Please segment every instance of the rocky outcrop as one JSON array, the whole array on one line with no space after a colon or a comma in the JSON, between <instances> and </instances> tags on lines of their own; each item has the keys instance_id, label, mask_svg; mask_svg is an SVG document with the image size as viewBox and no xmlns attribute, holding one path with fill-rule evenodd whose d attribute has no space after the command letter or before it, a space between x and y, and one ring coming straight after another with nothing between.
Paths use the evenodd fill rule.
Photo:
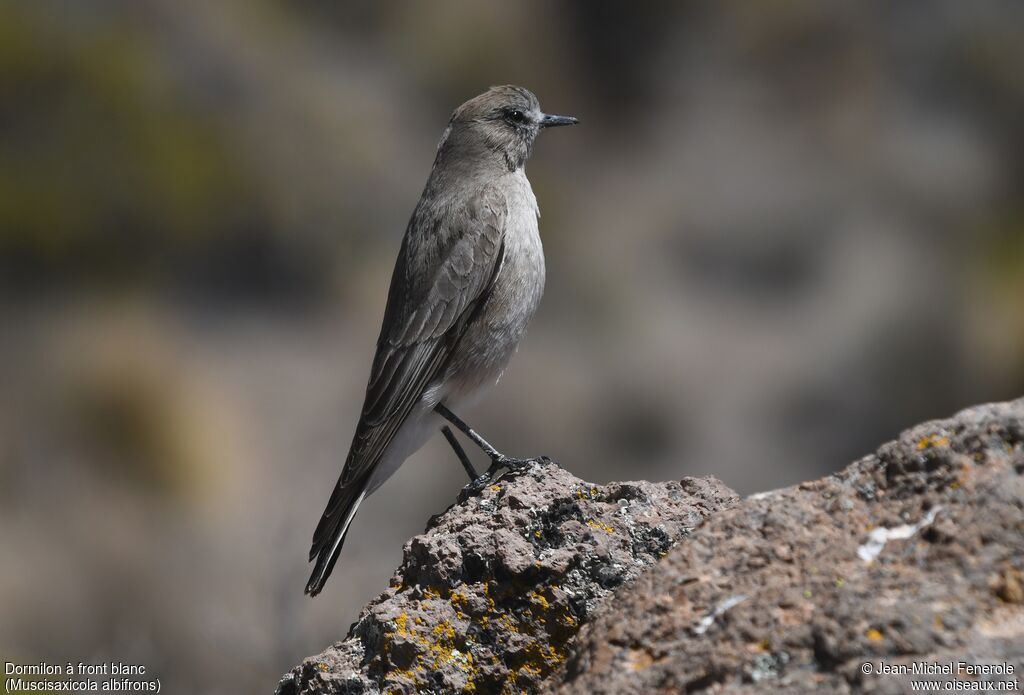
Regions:
<instances>
[{"instance_id":1,"label":"rocky outcrop","mask_svg":"<svg viewBox=\"0 0 1024 695\"><path fill-rule=\"evenodd\" d=\"M609 595L665 555L672 545L716 511L738 502L735 494L715 479L689 479L679 482L590 485L553 464L535 465L524 474L504 479L473 496L464 491L456 505L430 521L425 533L406 542L403 561L385 592L365 608L343 642L307 660L282 682L280 693L473 692L532 691L567 659L572 638Z\"/></svg>"},{"instance_id":2,"label":"rocky outcrop","mask_svg":"<svg viewBox=\"0 0 1024 695\"><path fill-rule=\"evenodd\" d=\"M576 640L569 663L550 688L561 693L742 692L910 692L909 677L875 673L878 668L919 663L1011 663L1015 674L987 676L991 681L1024 680L1024 431L1024 401L968 409L952 419L921 424L836 475L793 488L756 495L716 515L677 546L653 570L616 594L615 605L588 625ZM872 673L863 673L864 662L872 664Z\"/></svg>"},{"instance_id":3,"label":"rocky outcrop","mask_svg":"<svg viewBox=\"0 0 1024 695\"><path fill-rule=\"evenodd\" d=\"M969 409L950 419L921 424L832 477L740 500L716 479L590 485L552 464L500 481L476 497L464 493L453 507L431 521L425 533L410 540L390 588L366 607L343 641L304 662L282 680L279 693L474 692L642 693L659 692L904 692L909 679L875 670L917 663L1003 663L1016 673L959 677L1024 681L1024 404L1020 401Z\"/></svg>"}]
</instances>

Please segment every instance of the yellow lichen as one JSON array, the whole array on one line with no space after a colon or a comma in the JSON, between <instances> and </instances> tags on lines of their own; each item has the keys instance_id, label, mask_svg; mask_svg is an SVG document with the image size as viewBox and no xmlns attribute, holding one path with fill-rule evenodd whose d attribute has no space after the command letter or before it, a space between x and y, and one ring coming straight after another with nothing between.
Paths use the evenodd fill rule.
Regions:
<instances>
[{"instance_id":1,"label":"yellow lichen","mask_svg":"<svg viewBox=\"0 0 1024 695\"><path fill-rule=\"evenodd\" d=\"M449 599L453 606L458 610L463 610L468 606L469 598L462 590L458 590L451 592Z\"/></svg>"},{"instance_id":2,"label":"yellow lichen","mask_svg":"<svg viewBox=\"0 0 1024 695\"><path fill-rule=\"evenodd\" d=\"M586 496L592 499L599 495L596 487L584 487L578 487L575 492L575 496L579 499L584 499Z\"/></svg>"},{"instance_id":3,"label":"yellow lichen","mask_svg":"<svg viewBox=\"0 0 1024 695\"><path fill-rule=\"evenodd\" d=\"M511 632L519 633L518 627L511 616L507 613L503 613L499 618L499 621L502 627Z\"/></svg>"},{"instance_id":4,"label":"yellow lichen","mask_svg":"<svg viewBox=\"0 0 1024 695\"><path fill-rule=\"evenodd\" d=\"M916 447L918 451L939 447L949 446L949 438L945 436L929 435L920 439L917 443Z\"/></svg>"},{"instance_id":5,"label":"yellow lichen","mask_svg":"<svg viewBox=\"0 0 1024 695\"><path fill-rule=\"evenodd\" d=\"M468 646L462 645L462 651L456 643L458 634L455 628L449 621L445 620L432 627L429 632L416 633L407 614L403 613L394 619L395 629L389 633L409 638L413 640L422 647L422 652L416 655L414 663L410 669L396 669L390 672L389 677L401 679L412 683L417 692L428 685L423 679L425 673L438 670L447 665L454 665L468 676L466 685L462 687L462 692L472 693L476 691L474 680L479 673L474 665L474 658ZM468 598L463 592L456 592L452 597L453 603L467 604ZM415 619L415 625L422 625L424 621L418 615ZM406 686L401 686L399 690L403 692ZM385 650L391 645L386 641Z\"/></svg>"},{"instance_id":6,"label":"yellow lichen","mask_svg":"<svg viewBox=\"0 0 1024 695\"><path fill-rule=\"evenodd\" d=\"M518 669L519 673L523 673L532 676L538 676L542 675L542 669L529 663L524 664Z\"/></svg>"},{"instance_id":7,"label":"yellow lichen","mask_svg":"<svg viewBox=\"0 0 1024 695\"><path fill-rule=\"evenodd\" d=\"M554 645L549 645L548 652L548 659L558 664L564 663L567 659L566 654L557 650Z\"/></svg>"},{"instance_id":8,"label":"yellow lichen","mask_svg":"<svg viewBox=\"0 0 1024 695\"><path fill-rule=\"evenodd\" d=\"M429 655L433 660L431 667L435 669L439 668L445 664L453 662L453 649L448 645L441 643L428 644L428 651Z\"/></svg>"},{"instance_id":9,"label":"yellow lichen","mask_svg":"<svg viewBox=\"0 0 1024 695\"><path fill-rule=\"evenodd\" d=\"M456 633L454 628L446 619L432 629L432 634L439 638L454 639Z\"/></svg>"},{"instance_id":10,"label":"yellow lichen","mask_svg":"<svg viewBox=\"0 0 1024 695\"><path fill-rule=\"evenodd\" d=\"M510 673L504 687L503 692L519 692L512 687L522 685L528 685L531 680L539 679L551 672L566 660L566 655L551 644L545 650L537 641L529 643L524 651L525 661L516 669Z\"/></svg>"},{"instance_id":11,"label":"yellow lichen","mask_svg":"<svg viewBox=\"0 0 1024 695\"><path fill-rule=\"evenodd\" d=\"M467 638L463 644L454 625L448 621L443 621L426 631L411 636L423 647L422 653L416 657L415 670L400 675L412 679L416 688L426 686L422 674L453 664L466 674L467 681L460 691L466 693L477 693L481 674L480 665L488 663L498 664L496 655L486 652L473 657L472 641ZM461 609L469 612L470 598L464 588L445 594L461 620L476 620L481 627L498 637L507 639L511 634L530 635L536 627L521 623L515 613L499 608L492 593L497 587L486 581L481 588L486 604L482 615L467 616ZM502 692L519 693L524 687L529 687L564 663L567 657L562 648L531 640L524 650L522 664L508 673ZM534 620L540 623L552 622L558 626L559 635L572 634L578 629L578 620L563 606L555 606L552 591L558 588L552 585L530 591L527 587L517 587L517 592L527 595ZM401 617L395 621L400 633L413 626ZM430 599L442 596L436 590L429 588L423 590L423 598Z\"/></svg>"},{"instance_id":12,"label":"yellow lichen","mask_svg":"<svg viewBox=\"0 0 1024 695\"><path fill-rule=\"evenodd\" d=\"M872 628L866 632L866 636L869 641L875 642L879 641L883 639L883 635L878 629Z\"/></svg>"},{"instance_id":13,"label":"yellow lichen","mask_svg":"<svg viewBox=\"0 0 1024 695\"><path fill-rule=\"evenodd\" d=\"M615 532L614 528L606 524L601 523L592 519L588 519L586 523L592 528L604 531L609 534L614 534Z\"/></svg>"}]
</instances>

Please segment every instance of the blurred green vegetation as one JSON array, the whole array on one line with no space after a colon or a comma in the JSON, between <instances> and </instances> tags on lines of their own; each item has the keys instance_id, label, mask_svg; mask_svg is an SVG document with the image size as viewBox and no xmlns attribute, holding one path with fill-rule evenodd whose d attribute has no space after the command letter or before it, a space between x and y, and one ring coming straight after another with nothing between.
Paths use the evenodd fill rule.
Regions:
<instances>
[{"instance_id":1,"label":"blurred green vegetation","mask_svg":"<svg viewBox=\"0 0 1024 695\"><path fill-rule=\"evenodd\" d=\"M114 282L156 271L168 258L252 222L257 192L217 121L201 114L151 54L141 37L107 25L76 31L49 17L43 20L28 3L1 3L0 8L0 168L0 256L7 281L85 277L91 281Z\"/></svg>"},{"instance_id":2,"label":"blurred green vegetation","mask_svg":"<svg viewBox=\"0 0 1024 695\"><path fill-rule=\"evenodd\" d=\"M209 412L209 407L200 397L182 392L183 379L165 364L153 363L151 356L142 361L122 353L119 364L84 367L61 395L69 421L75 423L80 451L89 452L89 457L111 480L128 484L157 496L186 498L197 497L220 467L216 459L217 447L213 446L200 418Z\"/></svg>"}]
</instances>

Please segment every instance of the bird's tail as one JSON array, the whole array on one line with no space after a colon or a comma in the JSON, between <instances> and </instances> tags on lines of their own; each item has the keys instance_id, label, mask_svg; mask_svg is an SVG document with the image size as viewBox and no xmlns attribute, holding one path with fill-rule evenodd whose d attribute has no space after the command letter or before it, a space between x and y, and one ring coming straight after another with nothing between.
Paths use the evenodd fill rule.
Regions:
<instances>
[{"instance_id":1,"label":"bird's tail","mask_svg":"<svg viewBox=\"0 0 1024 695\"><path fill-rule=\"evenodd\" d=\"M346 486L339 480L315 531L309 557L310 562L316 559L314 568L305 588L305 593L314 596L319 594L331 573L339 556L347 531L360 504L367 494L365 482L359 483L355 481Z\"/></svg>"}]
</instances>

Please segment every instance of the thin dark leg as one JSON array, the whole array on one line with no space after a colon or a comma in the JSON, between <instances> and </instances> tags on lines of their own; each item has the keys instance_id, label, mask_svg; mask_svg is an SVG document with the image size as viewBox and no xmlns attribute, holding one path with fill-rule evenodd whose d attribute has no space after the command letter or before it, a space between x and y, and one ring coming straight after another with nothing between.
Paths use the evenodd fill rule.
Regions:
<instances>
[{"instance_id":1,"label":"thin dark leg","mask_svg":"<svg viewBox=\"0 0 1024 695\"><path fill-rule=\"evenodd\" d=\"M454 425L469 438L494 461L507 458L497 450L463 421L442 404L438 404L435 409L439 414Z\"/></svg>"},{"instance_id":2,"label":"thin dark leg","mask_svg":"<svg viewBox=\"0 0 1024 695\"><path fill-rule=\"evenodd\" d=\"M448 425L442 427L442 432L448 442L451 446L470 479L471 482L475 482L479 476L461 445Z\"/></svg>"},{"instance_id":3,"label":"thin dark leg","mask_svg":"<svg viewBox=\"0 0 1024 695\"><path fill-rule=\"evenodd\" d=\"M486 473L475 481L474 485L481 486L494 476L497 471L503 467L514 470L521 470L534 463L549 463L550 459L545 456L527 459L521 459L508 457L501 453L463 421L441 403L434 407L437 412L467 436L479 447L484 451L491 460L491 465Z\"/></svg>"}]
</instances>

